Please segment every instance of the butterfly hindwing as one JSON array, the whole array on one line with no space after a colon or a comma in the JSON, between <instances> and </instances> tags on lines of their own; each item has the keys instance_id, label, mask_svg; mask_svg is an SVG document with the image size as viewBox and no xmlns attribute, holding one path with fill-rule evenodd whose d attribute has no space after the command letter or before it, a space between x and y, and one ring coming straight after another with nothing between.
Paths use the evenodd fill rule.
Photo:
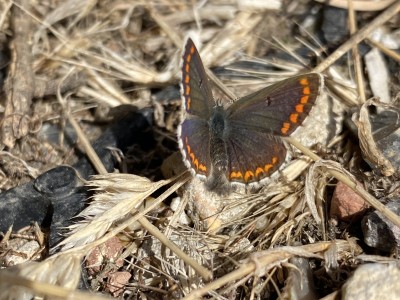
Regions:
<instances>
[{"instance_id":1,"label":"butterfly hindwing","mask_svg":"<svg viewBox=\"0 0 400 300\"><path fill-rule=\"evenodd\" d=\"M210 162L209 129L208 125L206 121L196 117L192 117L194 118L184 120L180 126L179 133L180 148L185 160L185 164L195 173L201 176L208 176L210 171Z\"/></svg>"},{"instance_id":2,"label":"butterfly hindwing","mask_svg":"<svg viewBox=\"0 0 400 300\"><path fill-rule=\"evenodd\" d=\"M229 132L226 141L227 150L229 158L229 170L227 175L228 181L249 184L253 184L258 182L274 173L286 159L286 148L280 138L263 131L257 131L239 126L235 126L235 124L231 124Z\"/></svg>"}]
</instances>

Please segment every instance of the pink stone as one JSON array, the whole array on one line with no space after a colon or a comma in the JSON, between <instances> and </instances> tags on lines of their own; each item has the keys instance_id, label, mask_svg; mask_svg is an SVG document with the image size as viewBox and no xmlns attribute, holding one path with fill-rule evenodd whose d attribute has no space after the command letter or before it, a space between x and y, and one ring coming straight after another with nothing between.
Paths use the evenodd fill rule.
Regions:
<instances>
[{"instance_id":1,"label":"pink stone","mask_svg":"<svg viewBox=\"0 0 400 300\"><path fill-rule=\"evenodd\" d=\"M335 217L340 220L345 221L354 221L358 220L362 217L364 213L370 206L364 201L364 199L357 194L349 187L342 182L338 182L337 184L332 198L330 210L330 216Z\"/></svg>"}]
</instances>

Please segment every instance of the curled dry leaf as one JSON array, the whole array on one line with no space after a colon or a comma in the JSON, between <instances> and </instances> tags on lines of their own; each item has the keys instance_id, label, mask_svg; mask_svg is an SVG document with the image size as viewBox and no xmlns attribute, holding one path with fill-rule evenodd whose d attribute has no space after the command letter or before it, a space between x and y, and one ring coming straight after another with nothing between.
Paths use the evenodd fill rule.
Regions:
<instances>
[{"instance_id":1,"label":"curled dry leaf","mask_svg":"<svg viewBox=\"0 0 400 300\"><path fill-rule=\"evenodd\" d=\"M361 107L358 119L354 116L353 117L354 122L358 128L358 133L359 137L360 145L364 159L375 167L380 169L383 175L390 176L394 174L394 168L390 161L388 160L378 148L373 136L371 123L369 114L368 107L372 105L379 105L374 100L369 100Z\"/></svg>"}]
</instances>

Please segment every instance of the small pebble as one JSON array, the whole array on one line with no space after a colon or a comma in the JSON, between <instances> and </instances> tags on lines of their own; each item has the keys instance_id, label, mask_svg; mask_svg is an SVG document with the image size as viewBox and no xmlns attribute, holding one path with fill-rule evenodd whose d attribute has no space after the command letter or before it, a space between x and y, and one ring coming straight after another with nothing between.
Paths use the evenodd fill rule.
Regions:
<instances>
[{"instance_id":1,"label":"small pebble","mask_svg":"<svg viewBox=\"0 0 400 300\"><path fill-rule=\"evenodd\" d=\"M337 184L332 198L330 210L330 216L338 219L344 221L355 221L361 218L366 210L370 207L362 198L349 187L342 182L338 182Z\"/></svg>"}]
</instances>

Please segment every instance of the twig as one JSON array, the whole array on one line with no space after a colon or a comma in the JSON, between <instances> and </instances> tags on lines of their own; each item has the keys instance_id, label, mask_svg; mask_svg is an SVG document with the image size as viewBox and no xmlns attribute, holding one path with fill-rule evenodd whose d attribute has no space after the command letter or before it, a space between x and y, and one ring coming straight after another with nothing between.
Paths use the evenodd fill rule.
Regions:
<instances>
[{"instance_id":1,"label":"twig","mask_svg":"<svg viewBox=\"0 0 400 300\"><path fill-rule=\"evenodd\" d=\"M357 88L359 99L359 103L365 103L366 99L364 87L364 82L362 68L362 64L358 49L358 45L354 45L352 48L352 53L354 60L355 74L356 76ZM348 0L349 6L348 10L349 14L349 23L350 33L353 34L357 31L357 28L355 12L353 6L353 0Z\"/></svg>"},{"instance_id":2,"label":"twig","mask_svg":"<svg viewBox=\"0 0 400 300\"><path fill-rule=\"evenodd\" d=\"M1 31L5 30L3 28L5 21L7 18L7 16L13 4L10 0L6 6L3 11L0 16L0 31Z\"/></svg>"},{"instance_id":3,"label":"twig","mask_svg":"<svg viewBox=\"0 0 400 300\"><path fill-rule=\"evenodd\" d=\"M377 48L382 52L385 54L398 62L400 62L400 54L390 49L389 49L382 44L369 38L365 41L371 45Z\"/></svg>"},{"instance_id":4,"label":"twig","mask_svg":"<svg viewBox=\"0 0 400 300\"><path fill-rule=\"evenodd\" d=\"M1 126L1 140L3 144L12 149L16 140L26 135L29 131L29 119L30 109L33 93L34 82L31 63L32 61L30 45L27 41L29 41L32 26L31 22L31 18L27 18L25 14L18 6L14 5L12 9L12 26L14 34L14 39L11 43L12 61L9 74L5 84L6 102L3 122ZM20 0L19 6L29 9L31 1L27 0Z\"/></svg>"}]
</instances>

